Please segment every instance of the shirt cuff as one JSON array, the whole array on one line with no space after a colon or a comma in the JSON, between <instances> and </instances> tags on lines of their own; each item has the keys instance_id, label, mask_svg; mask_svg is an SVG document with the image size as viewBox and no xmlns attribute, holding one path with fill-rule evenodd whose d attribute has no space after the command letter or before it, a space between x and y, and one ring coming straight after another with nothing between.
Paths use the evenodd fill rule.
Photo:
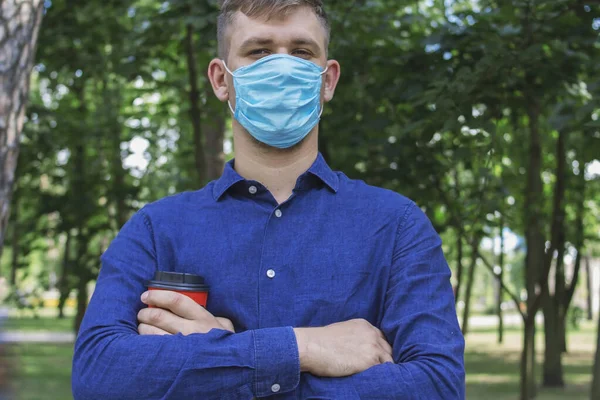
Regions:
<instances>
[{"instance_id":1,"label":"shirt cuff","mask_svg":"<svg viewBox=\"0 0 600 400\"><path fill-rule=\"evenodd\" d=\"M266 397L275 394L288 392L294 390L299 385L300 377L300 364L298 347L296 337L292 327L284 327L282 328L273 328L259 329L254 331L255 360L256 364L254 384L255 396L260 397Z\"/></svg>"}]
</instances>

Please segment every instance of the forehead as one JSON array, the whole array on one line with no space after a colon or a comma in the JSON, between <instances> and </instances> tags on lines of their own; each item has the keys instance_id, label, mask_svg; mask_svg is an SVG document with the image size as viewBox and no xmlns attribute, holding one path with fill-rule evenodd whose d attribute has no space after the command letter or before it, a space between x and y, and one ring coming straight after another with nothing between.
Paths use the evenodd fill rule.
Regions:
<instances>
[{"instance_id":1,"label":"forehead","mask_svg":"<svg viewBox=\"0 0 600 400\"><path fill-rule=\"evenodd\" d=\"M301 38L311 39L319 43L325 51L326 35L326 31L316 13L308 7L299 7L292 10L283 16L275 16L268 19L263 17L252 18L238 11L234 15L232 22L228 28L228 35L230 43L230 51L234 52L249 38L256 38L269 39L279 43L287 42Z\"/></svg>"}]
</instances>

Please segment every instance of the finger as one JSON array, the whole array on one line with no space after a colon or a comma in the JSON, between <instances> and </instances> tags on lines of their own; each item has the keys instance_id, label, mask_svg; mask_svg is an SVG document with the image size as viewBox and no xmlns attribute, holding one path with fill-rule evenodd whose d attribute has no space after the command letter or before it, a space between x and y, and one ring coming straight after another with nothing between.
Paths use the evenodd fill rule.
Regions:
<instances>
[{"instance_id":1,"label":"finger","mask_svg":"<svg viewBox=\"0 0 600 400\"><path fill-rule=\"evenodd\" d=\"M378 337L379 337L384 340L387 341L387 339L384 333L380 329L376 328L375 329L377 332Z\"/></svg>"},{"instance_id":2,"label":"finger","mask_svg":"<svg viewBox=\"0 0 600 400\"><path fill-rule=\"evenodd\" d=\"M206 309L198 304L190 298L182 294L172 291L158 290L146 291L142 296L142 300L145 304L154 306L170 311L180 317L191 320L197 320L211 316L212 316Z\"/></svg>"},{"instance_id":3,"label":"finger","mask_svg":"<svg viewBox=\"0 0 600 400\"><path fill-rule=\"evenodd\" d=\"M224 329L233 333L235 333L234 325L233 324L229 319L220 317L218 317L216 318L219 323Z\"/></svg>"},{"instance_id":4,"label":"finger","mask_svg":"<svg viewBox=\"0 0 600 400\"><path fill-rule=\"evenodd\" d=\"M144 308L138 314L138 321L142 324L147 324L165 331L172 334L185 333L187 324L189 324L189 320L180 317L167 310L156 308Z\"/></svg>"},{"instance_id":5,"label":"finger","mask_svg":"<svg viewBox=\"0 0 600 400\"><path fill-rule=\"evenodd\" d=\"M386 353L384 353L379 357L380 361L381 364L388 363L388 362L393 363L394 363L394 361L391 355Z\"/></svg>"},{"instance_id":6,"label":"finger","mask_svg":"<svg viewBox=\"0 0 600 400\"><path fill-rule=\"evenodd\" d=\"M391 355L393 354L393 350L391 345L384 339L379 339L379 341L378 342L383 351L387 354Z\"/></svg>"},{"instance_id":7,"label":"finger","mask_svg":"<svg viewBox=\"0 0 600 400\"><path fill-rule=\"evenodd\" d=\"M386 338L384 333L378 329L377 328L378 334L378 338L377 343L384 353L384 354L380 360L380 361L384 359L386 360L381 362L393 362L393 348L388 342Z\"/></svg>"},{"instance_id":8,"label":"finger","mask_svg":"<svg viewBox=\"0 0 600 400\"><path fill-rule=\"evenodd\" d=\"M376 328L375 328L377 331L379 339L379 341L382 347L387 353L392 354L392 348L387 339L384 333L380 330Z\"/></svg>"},{"instance_id":9,"label":"finger","mask_svg":"<svg viewBox=\"0 0 600 400\"><path fill-rule=\"evenodd\" d=\"M170 333L154 326L148 325L143 323L138 326L138 331L140 335L171 335Z\"/></svg>"}]
</instances>

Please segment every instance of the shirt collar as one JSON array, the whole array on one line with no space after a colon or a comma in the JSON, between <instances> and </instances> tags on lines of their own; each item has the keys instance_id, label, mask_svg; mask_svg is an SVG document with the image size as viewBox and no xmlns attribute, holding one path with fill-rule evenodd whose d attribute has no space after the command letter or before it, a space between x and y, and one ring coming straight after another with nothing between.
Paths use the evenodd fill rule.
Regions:
<instances>
[{"instance_id":1,"label":"shirt collar","mask_svg":"<svg viewBox=\"0 0 600 400\"><path fill-rule=\"evenodd\" d=\"M339 186L339 177L328 165L322 155L319 153L316 160L309 169L303 176L310 174L316 177L324 183L335 193L337 193ZM245 179L234 170L235 160L230 160L225 166L223 174L215 183L213 187L213 196L216 201L220 200L224 193L228 191L231 187L240 182L245 181Z\"/></svg>"},{"instance_id":2,"label":"shirt collar","mask_svg":"<svg viewBox=\"0 0 600 400\"><path fill-rule=\"evenodd\" d=\"M232 160L226 163L223 174L215 183L213 187L213 194L216 202L220 199L226 191L228 191L231 187L239 182L246 180L236 172L234 168L234 164L235 160Z\"/></svg>"},{"instance_id":3,"label":"shirt collar","mask_svg":"<svg viewBox=\"0 0 600 400\"><path fill-rule=\"evenodd\" d=\"M319 153L316 160L306 173L308 173L313 175L320 179L324 183L335 193L337 193L339 186L339 178L337 174L331 169L323 157L321 153Z\"/></svg>"}]
</instances>

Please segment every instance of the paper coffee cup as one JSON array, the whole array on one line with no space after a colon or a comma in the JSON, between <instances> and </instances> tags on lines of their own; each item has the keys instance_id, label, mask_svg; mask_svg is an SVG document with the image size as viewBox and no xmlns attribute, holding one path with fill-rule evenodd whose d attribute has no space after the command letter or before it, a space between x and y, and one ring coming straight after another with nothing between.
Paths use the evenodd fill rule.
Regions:
<instances>
[{"instance_id":1,"label":"paper coffee cup","mask_svg":"<svg viewBox=\"0 0 600 400\"><path fill-rule=\"evenodd\" d=\"M165 290L180 293L190 298L202 306L206 308L210 288L205 282L204 278L201 276L184 273L169 272L157 271L154 276L154 279L147 283L148 290Z\"/></svg>"}]
</instances>

